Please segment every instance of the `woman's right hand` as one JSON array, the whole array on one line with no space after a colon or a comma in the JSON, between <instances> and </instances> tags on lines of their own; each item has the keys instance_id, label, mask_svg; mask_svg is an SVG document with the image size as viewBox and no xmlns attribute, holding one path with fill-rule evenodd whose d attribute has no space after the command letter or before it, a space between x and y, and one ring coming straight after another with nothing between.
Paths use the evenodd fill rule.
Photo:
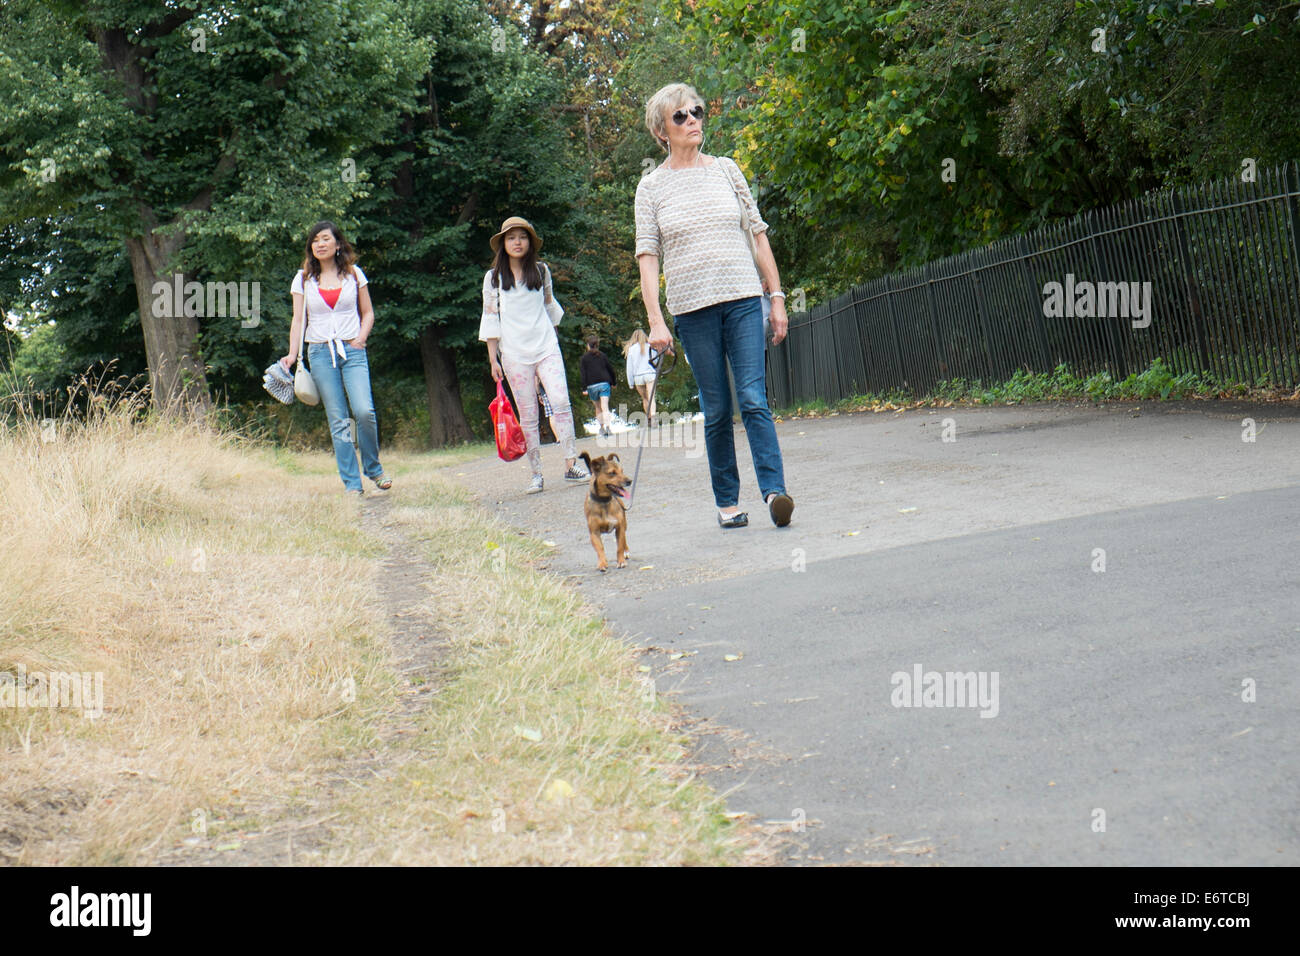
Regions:
<instances>
[{"instance_id":1,"label":"woman's right hand","mask_svg":"<svg viewBox=\"0 0 1300 956\"><path fill-rule=\"evenodd\" d=\"M491 360L491 374L494 381L500 383L503 377L503 372L501 366L497 360Z\"/></svg>"},{"instance_id":2,"label":"woman's right hand","mask_svg":"<svg viewBox=\"0 0 1300 956\"><path fill-rule=\"evenodd\" d=\"M660 352L671 352L672 337L662 317L649 319L649 345Z\"/></svg>"},{"instance_id":3,"label":"woman's right hand","mask_svg":"<svg viewBox=\"0 0 1300 956\"><path fill-rule=\"evenodd\" d=\"M296 360L297 356L292 353L284 356L279 360L284 369L291 372L293 365Z\"/></svg>"}]
</instances>

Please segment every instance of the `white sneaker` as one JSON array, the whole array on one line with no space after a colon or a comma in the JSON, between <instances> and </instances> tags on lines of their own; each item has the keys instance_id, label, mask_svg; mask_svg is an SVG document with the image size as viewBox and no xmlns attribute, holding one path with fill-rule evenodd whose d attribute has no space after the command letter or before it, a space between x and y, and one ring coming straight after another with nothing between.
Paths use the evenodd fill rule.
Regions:
<instances>
[{"instance_id":1,"label":"white sneaker","mask_svg":"<svg viewBox=\"0 0 1300 956\"><path fill-rule=\"evenodd\" d=\"M535 474L532 478L528 486L525 491L526 494L533 494L543 492L544 483L543 476L539 474Z\"/></svg>"}]
</instances>

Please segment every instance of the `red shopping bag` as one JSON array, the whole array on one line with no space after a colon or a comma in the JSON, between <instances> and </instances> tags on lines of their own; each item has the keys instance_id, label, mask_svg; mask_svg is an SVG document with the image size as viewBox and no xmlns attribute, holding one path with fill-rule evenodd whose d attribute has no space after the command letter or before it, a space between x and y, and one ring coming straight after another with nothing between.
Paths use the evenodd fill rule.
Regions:
<instances>
[{"instance_id":1,"label":"red shopping bag","mask_svg":"<svg viewBox=\"0 0 1300 956\"><path fill-rule=\"evenodd\" d=\"M497 396L489 405L490 415L494 426L498 455L503 461L515 461L526 453L526 440L510 402L504 391L502 384L497 382Z\"/></svg>"}]
</instances>

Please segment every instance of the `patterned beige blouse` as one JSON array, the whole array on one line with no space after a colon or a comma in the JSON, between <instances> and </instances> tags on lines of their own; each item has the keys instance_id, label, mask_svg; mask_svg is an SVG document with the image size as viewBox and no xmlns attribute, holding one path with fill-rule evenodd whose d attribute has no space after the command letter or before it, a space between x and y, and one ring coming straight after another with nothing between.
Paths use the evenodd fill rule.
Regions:
<instances>
[{"instance_id":1,"label":"patterned beige blouse","mask_svg":"<svg viewBox=\"0 0 1300 956\"><path fill-rule=\"evenodd\" d=\"M724 302L763 294L761 281L742 227L742 215L737 193L743 201L750 230L757 235L767 229L739 166L726 157L716 157L709 165L672 171L665 163L643 177L637 187L635 207L636 255L651 254L661 257L666 282L668 311L675 316Z\"/></svg>"}]
</instances>

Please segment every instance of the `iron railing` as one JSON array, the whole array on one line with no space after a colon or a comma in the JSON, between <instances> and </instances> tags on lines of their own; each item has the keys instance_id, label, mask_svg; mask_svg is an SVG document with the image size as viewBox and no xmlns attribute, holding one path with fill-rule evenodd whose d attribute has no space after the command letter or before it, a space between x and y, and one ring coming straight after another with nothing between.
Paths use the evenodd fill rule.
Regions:
<instances>
[{"instance_id":1,"label":"iron railing","mask_svg":"<svg viewBox=\"0 0 1300 956\"><path fill-rule=\"evenodd\" d=\"M768 349L769 398L776 408L814 399L828 400L904 388L919 395L944 380L1003 382L1019 369L1046 373L1063 363L1082 376L1106 370L1119 379L1162 358L1175 374L1206 371L1227 382L1300 386L1300 175L1294 162L1256 171L1255 182L1232 180L1162 191L862 284L791 319L787 341ZM1055 298L1048 284L1073 285L1075 304L1088 311L1087 287L1100 294L1107 317L1096 316L1098 295L1092 296L1093 316L1047 314ZM1140 316L1142 300L1127 302L1115 282L1150 295L1149 313Z\"/></svg>"}]
</instances>

